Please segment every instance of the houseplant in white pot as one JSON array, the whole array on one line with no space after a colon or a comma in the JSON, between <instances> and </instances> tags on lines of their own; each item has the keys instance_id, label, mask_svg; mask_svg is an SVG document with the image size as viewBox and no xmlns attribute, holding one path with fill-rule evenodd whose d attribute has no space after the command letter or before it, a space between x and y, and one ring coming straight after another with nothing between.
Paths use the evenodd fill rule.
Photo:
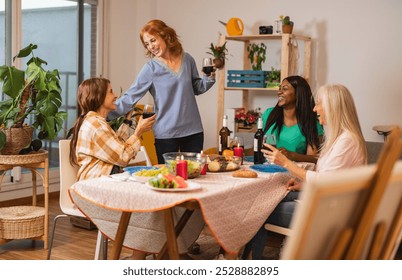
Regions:
<instances>
[{"instance_id":1,"label":"houseplant in white pot","mask_svg":"<svg viewBox=\"0 0 402 280\"><path fill-rule=\"evenodd\" d=\"M26 70L20 70L13 66L4 65L0 66L0 83L3 83L2 88L2 92L10 98L0 102L0 154L18 154L23 150L28 153L32 149L37 150L40 148L42 139L51 140L55 139L62 126L67 114L60 110L62 103L60 81L58 70L47 71L42 67L48 63L35 55L33 51L37 49L37 45L31 44L21 50L13 59L21 58L31 56L28 61ZM38 130L38 136L39 140L32 141L32 134L35 129ZM27 124L27 118L31 116L32 124Z\"/></svg>"}]
</instances>

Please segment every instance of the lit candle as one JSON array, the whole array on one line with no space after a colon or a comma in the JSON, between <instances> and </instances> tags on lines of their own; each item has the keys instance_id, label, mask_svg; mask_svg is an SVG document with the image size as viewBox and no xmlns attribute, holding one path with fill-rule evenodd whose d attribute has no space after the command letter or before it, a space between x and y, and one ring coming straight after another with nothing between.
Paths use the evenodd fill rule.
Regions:
<instances>
[{"instance_id":1,"label":"lit candle","mask_svg":"<svg viewBox=\"0 0 402 280\"><path fill-rule=\"evenodd\" d=\"M177 176L181 176L183 179L187 180L188 178L187 161L183 159L185 158L182 156L181 155L181 159L176 162L176 174Z\"/></svg>"},{"instance_id":2,"label":"lit candle","mask_svg":"<svg viewBox=\"0 0 402 280\"><path fill-rule=\"evenodd\" d=\"M243 148L239 146L241 145L239 143L238 146L233 148L234 156L242 157L240 158L242 159L241 164L243 164Z\"/></svg>"}]
</instances>

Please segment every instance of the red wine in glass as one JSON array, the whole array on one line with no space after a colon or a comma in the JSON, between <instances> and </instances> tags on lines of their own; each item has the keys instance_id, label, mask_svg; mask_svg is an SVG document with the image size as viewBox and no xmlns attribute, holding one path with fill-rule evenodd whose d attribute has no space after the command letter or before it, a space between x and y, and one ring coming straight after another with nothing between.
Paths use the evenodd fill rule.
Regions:
<instances>
[{"instance_id":1,"label":"red wine in glass","mask_svg":"<svg viewBox=\"0 0 402 280\"><path fill-rule=\"evenodd\" d=\"M208 77L213 71L213 66L203 66L202 70Z\"/></svg>"},{"instance_id":2,"label":"red wine in glass","mask_svg":"<svg viewBox=\"0 0 402 280\"><path fill-rule=\"evenodd\" d=\"M143 119L149 118L150 117L154 115L155 113L154 105L152 104L145 104L144 107L142 117L143 115Z\"/></svg>"},{"instance_id":3,"label":"red wine in glass","mask_svg":"<svg viewBox=\"0 0 402 280\"><path fill-rule=\"evenodd\" d=\"M143 115L143 119L145 119L151 117L156 113L154 112L144 112Z\"/></svg>"},{"instance_id":4,"label":"red wine in glass","mask_svg":"<svg viewBox=\"0 0 402 280\"><path fill-rule=\"evenodd\" d=\"M211 76L210 75L213 71L213 62L212 58L204 58L203 60L202 67L203 65L202 70L207 76Z\"/></svg>"}]
</instances>

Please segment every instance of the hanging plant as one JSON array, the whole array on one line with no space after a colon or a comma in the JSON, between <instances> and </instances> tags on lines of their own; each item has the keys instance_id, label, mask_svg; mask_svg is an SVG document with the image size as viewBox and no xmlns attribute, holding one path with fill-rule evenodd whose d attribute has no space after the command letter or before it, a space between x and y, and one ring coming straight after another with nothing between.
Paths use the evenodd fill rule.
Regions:
<instances>
[{"instance_id":1,"label":"hanging plant","mask_svg":"<svg viewBox=\"0 0 402 280\"><path fill-rule=\"evenodd\" d=\"M263 43L257 44L253 43L249 45L248 45L247 49L248 53L248 57L250 61L253 70L262 70L262 63L265 62L266 58L266 52L267 46Z\"/></svg>"},{"instance_id":2,"label":"hanging plant","mask_svg":"<svg viewBox=\"0 0 402 280\"><path fill-rule=\"evenodd\" d=\"M223 67L225 62L226 56L228 52L226 45L227 42L226 42L221 46L213 45L213 43L211 43L209 48L211 51L206 53L211 55L215 58L213 59L215 67L219 69Z\"/></svg>"}]
</instances>

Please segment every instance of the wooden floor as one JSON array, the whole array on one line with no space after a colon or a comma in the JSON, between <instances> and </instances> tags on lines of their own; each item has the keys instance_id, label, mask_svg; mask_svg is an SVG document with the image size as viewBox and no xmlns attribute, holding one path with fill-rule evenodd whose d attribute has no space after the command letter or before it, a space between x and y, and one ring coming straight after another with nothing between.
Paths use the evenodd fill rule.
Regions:
<instances>
[{"instance_id":1,"label":"wooden floor","mask_svg":"<svg viewBox=\"0 0 402 280\"><path fill-rule=\"evenodd\" d=\"M76 227L71 224L68 217L59 219L55 235L51 257L52 260L89 260L94 259L97 234L97 230L88 230ZM43 249L43 241L21 240L15 240L4 244L0 245L0 260L46 260L48 251ZM189 254L182 256L182 259L207 260L213 259L219 254L219 246L213 237L209 234L208 230L204 230L197 241L202 251L198 254L193 254L189 250ZM264 259L271 260L279 259L280 248L283 240L282 235L272 234L269 239L264 251ZM54 217L62 213L59 207L58 196L52 193L49 203L50 215L50 230L52 230ZM132 252L127 249L123 249L122 254L122 258L128 257ZM402 260L402 251L400 247L395 259ZM9 206L3 202L0 207ZM112 245L109 246L109 257ZM37 204L41 207L41 201ZM149 256L150 260L153 257Z\"/></svg>"}]
</instances>

